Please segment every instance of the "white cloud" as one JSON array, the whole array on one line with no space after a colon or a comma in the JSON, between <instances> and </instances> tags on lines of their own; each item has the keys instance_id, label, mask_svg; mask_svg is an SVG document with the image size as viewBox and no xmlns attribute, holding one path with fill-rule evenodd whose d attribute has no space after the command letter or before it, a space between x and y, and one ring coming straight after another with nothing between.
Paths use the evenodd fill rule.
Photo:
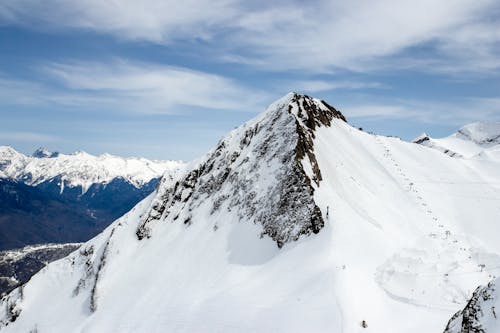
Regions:
<instances>
[{"instance_id":1,"label":"white cloud","mask_svg":"<svg viewBox=\"0 0 500 333\"><path fill-rule=\"evenodd\" d=\"M346 105L341 107L341 111L345 114L347 118L366 118L389 119L407 119L424 123L455 125L460 126L464 124L479 121L487 121L500 120L500 98L460 98L450 102L432 101L400 100L396 99L380 103L365 103Z\"/></svg>"},{"instance_id":2,"label":"white cloud","mask_svg":"<svg viewBox=\"0 0 500 333\"><path fill-rule=\"evenodd\" d=\"M206 38L210 36L212 26L220 23L233 12L232 0L215 0L209 1L187 0L180 1L168 0L123 0L119 1L109 0L47 0L42 2L35 0L19 0L17 1L5 1L0 4L0 22L26 25L30 26L35 25L40 29L76 28L108 33L128 39L139 39L160 42L185 36L196 38Z\"/></svg>"},{"instance_id":3,"label":"white cloud","mask_svg":"<svg viewBox=\"0 0 500 333\"><path fill-rule=\"evenodd\" d=\"M102 99L103 103L116 104L124 109L148 113L153 112L160 112L171 113L184 106L203 108L230 110L247 110L253 108L266 97L266 93L253 91L228 78L204 72L190 70L185 68L129 62L122 60L118 60L110 63L54 63L45 67L44 71L74 91L85 93L90 93Z\"/></svg>"},{"instance_id":4,"label":"white cloud","mask_svg":"<svg viewBox=\"0 0 500 333\"><path fill-rule=\"evenodd\" d=\"M376 1L358 0L346 2L332 1L322 1L315 6L297 7L290 10L274 10L271 20L266 12L253 14L258 17L243 21L242 25L245 29L245 38L238 37L255 52L266 59L275 66L283 68L309 68L320 71L327 70L330 66L334 66L356 70L379 69L380 65L390 68L392 64L383 58L400 54L413 47L429 44L435 48L434 52L427 52L426 57L434 56L444 60L439 63L450 65L449 60L461 63L465 61L482 64L484 60L490 62L490 57L484 57L477 53L455 53L456 49L467 49L476 42L485 50L491 50L500 40L496 34L482 40L475 33L463 34L461 39L456 37L457 30L466 30L477 24L498 2L458 0L454 1L435 1L431 0L413 1L388 0ZM253 28L265 22L275 23L261 31ZM422 53L404 55L415 60L423 61ZM493 21L487 27L497 32L500 27L498 22Z\"/></svg>"},{"instance_id":5,"label":"white cloud","mask_svg":"<svg viewBox=\"0 0 500 333\"><path fill-rule=\"evenodd\" d=\"M34 0L19 0L0 3L0 22L7 24L23 24L38 29L43 26L52 29L76 28L111 34L126 39L139 39L162 43L170 43L179 39L204 39L209 46L209 56L275 70L293 69L315 71L327 71L337 67L359 71L411 66L433 71L486 71L500 68L500 62L497 57L500 40L500 22L495 17L500 11L500 4L495 0L452 0L446 1L424 0L419 1L399 0L355 0L351 1L331 0L314 0L306 2L280 1L206 0L187 0L183 1L165 0L120 1L104 0L49 0L42 2ZM425 53L411 52L411 48L424 46L433 51Z\"/></svg>"},{"instance_id":6,"label":"white cloud","mask_svg":"<svg viewBox=\"0 0 500 333\"><path fill-rule=\"evenodd\" d=\"M122 60L117 60L107 63L89 63L85 62L51 63L40 68L45 80L37 82L30 82L0 78L0 93L3 105L56 105L66 107L82 107L88 110L108 110L143 113L178 113L190 108L197 108L242 111L258 111L263 105L263 100L268 101L268 94L248 88L228 78L218 75L176 67L129 62Z\"/></svg>"}]
</instances>

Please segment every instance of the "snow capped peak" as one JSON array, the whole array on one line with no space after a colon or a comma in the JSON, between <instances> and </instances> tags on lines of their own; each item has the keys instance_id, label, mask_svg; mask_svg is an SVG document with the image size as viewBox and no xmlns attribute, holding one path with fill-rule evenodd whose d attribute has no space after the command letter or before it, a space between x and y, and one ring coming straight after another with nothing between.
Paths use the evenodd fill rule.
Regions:
<instances>
[{"instance_id":1,"label":"snow capped peak","mask_svg":"<svg viewBox=\"0 0 500 333\"><path fill-rule=\"evenodd\" d=\"M327 125L333 118L341 119L346 122L345 117L337 110L324 101L306 95L293 92L291 92L269 105L263 114L264 115L272 116L275 112L287 112L291 114L301 122L312 129L314 129L319 124ZM257 117L258 120L261 117Z\"/></svg>"},{"instance_id":2,"label":"snow capped peak","mask_svg":"<svg viewBox=\"0 0 500 333\"><path fill-rule=\"evenodd\" d=\"M489 146L496 145L500 143L500 122L476 122L463 126L456 134L457 137L472 141L479 145Z\"/></svg>"},{"instance_id":3,"label":"snow capped peak","mask_svg":"<svg viewBox=\"0 0 500 333\"><path fill-rule=\"evenodd\" d=\"M19 180L29 185L35 186L48 181L57 181L63 191L65 187L74 187L81 186L83 194L94 184L110 183L114 178L122 178L136 187L140 187L154 178L158 178L167 171L179 168L184 164L179 161L152 161L141 158L124 158L108 154L96 156L80 151L70 154L52 153L42 148L38 149L31 158L9 147L2 146L0 150L0 177Z\"/></svg>"},{"instance_id":4,"label":"snow capped peak","mask_svg":"<svg viewBox=\"0 0 500 333\"><path fill-rule=\"evenodd\" d=\"M209 216L223 209L232 212L236 219L250 220L262 227L262 235L268 235L281 247L287 242L298 240L301 236L319 232L324 224L323 218L312 197L315 187L319 186L322 176L314 152L313 140L315 130L320 127L330 127L335 119L346 122L342 114L321 100L294 93L290 93L270 105L262 114L231 132L189 172L174 184L164 179L160 185L157 195L145 219L136 231L139 239L151 237L154 224L164 220L173 221L179 219L186 224L195 223L194 213L199 204L210 205Z\"/></svg>"},{"instance_id":5,"label":"snow capped peak","mask_svg":"<svg viewBox=\"0 0 500 333\"><path fill-rule=\"evenodd\" d=\"M331 119L335 118L340 119L346 122L345 117L337 110L324 101L301 94L293 93L292 97L289 104L289 111L306 124L313 129L319 124L325 125L329 125Z\"/></svg>"},{"instance_id":6,"label":"snow capped peak","mask_svg":"<svg viewBox=\"0 0 500 333\"><path fill-rule=\"evenodd\" d=\"M43 147L41 147L39 148L33 152L31 156L33 157L40 158L51 158L56 157L60 154L57 152L51 152L45 148Z\"/></svg>"}]
</instances>

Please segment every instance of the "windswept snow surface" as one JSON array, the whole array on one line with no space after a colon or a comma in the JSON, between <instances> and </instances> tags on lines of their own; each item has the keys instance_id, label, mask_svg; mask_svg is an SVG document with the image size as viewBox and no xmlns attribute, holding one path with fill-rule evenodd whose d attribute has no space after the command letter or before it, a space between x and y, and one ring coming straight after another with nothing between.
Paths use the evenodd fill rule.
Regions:
<instances>
[{"instance_id":1,"label":"windswept snow surface","mask_svg":"<svg viewBox=\"0 0 500 333\"><path fill-rule=\"evenodd\" d=\"M159 177L167 170L174 170L183 166L181 161L153 161L142 158L124 158L108 154L94 156L82 151L69 154L52 153L42 148L38 149L32 156L27 156L8 146L0 146L0 177L14 179L35 186L47 181L57 180L62 192L65 186L70 187L81 186L83 194L94 184L111 182L115 178L122 178L138 188L155 178Z\"/></svg>"},{"instance_id":2,"label":"windswept snow surface","mask_svg":"<svg viewBox=\"0 0 500 333\"><path fill-rule=\"evenodd\" d=\"M207 196L198 186L209 174L187 183L189 171L175 180L164 181L158 190L73 254L49 265L36 275L21 289L16 289L0 303L0 319L3 332L125 332L441 332L451 316L465 305L477 285L487 283L500 272L500 165L496 159L452 158L439 151L397 139L367 134L350 126L340 119L334 118L329 126L317 126L313 133L313 154L322 176L318 182L311 180L314 202L320 209L324 224L318 233L305 234L286 242L280 249L269 234L262 235L265 225L252 215L238 214L243 204L239 201L232 206L223 201L219 209L212 210L220 195L233 193L232 176L224 178L220 187ZM272 144L259 161L248 147L264 146L257 135L239 151L237 143L248 129L266 123L271 116L280 118L286 126L272 128L287 141L293 127L285 119L301 124L303 120L293 101L313 103L323 113L329 111L317 100L290 94L272 106L261 116L231 133L226 139L227 147L214 149L193 170L207 161L215 160L213 177L220 180L220 156L231 156L234 149L240 152L233 163L242 163L246 158L261 163L233 176L239 179L251 179L249 194L256 186L266 193L280 187L281 177L276 162L285 146ZM169 201L148 227L147 237L138 240L138 230L160 203ZM297 159L309 181L314 177L314 158ZM189 191L173 190L182 178ZM288 213L299 208L290 207Z\"/></svg>"}]
</instances>

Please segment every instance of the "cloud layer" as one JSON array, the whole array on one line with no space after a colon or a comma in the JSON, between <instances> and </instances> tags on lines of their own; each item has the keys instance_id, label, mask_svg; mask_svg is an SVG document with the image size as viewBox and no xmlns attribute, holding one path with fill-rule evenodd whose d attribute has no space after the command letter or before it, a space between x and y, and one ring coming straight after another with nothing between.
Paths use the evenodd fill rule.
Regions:
<instances>
[{"instance_id":1,"label":"cloud layer","mask_svg":"<svg viewBox=\"0 0 500 333\"><path fill-rule=\"evenodd\" d=\"M113 35L121 39L142 40L163 44L173 43L177 40L203 41L212 55L222 61L245 63L256 67L275 70L304 69L321 72L342 68L358 71L415 67L432 71L450 72L495 70L499 68L500 62L497 56L500 42L499 2L494 0L453 0L445 1L423 0L419 1L383 0L379 1L357 0L347 2L339 0L315 0L306 2L280 1L254 1L250 3L240 0L190 0L182 1L164 0L122 1L100 0L49 0L42 2L34 0L19 0L0 3L0 23L26 26L36 29L60 29L75 28ZM426 48L426 54L419 53L417 48ZM386 57L392 57L390 62L380 60Z\"/></svg>"}]
</instances>

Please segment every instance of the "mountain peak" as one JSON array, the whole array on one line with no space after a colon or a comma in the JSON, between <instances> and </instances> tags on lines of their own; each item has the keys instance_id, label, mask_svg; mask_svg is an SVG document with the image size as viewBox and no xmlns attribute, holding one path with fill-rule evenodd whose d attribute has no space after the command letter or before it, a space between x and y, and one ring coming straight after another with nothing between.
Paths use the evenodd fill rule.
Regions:
<instances>
[{"instance_id":1,"label":"mountain peak","mask_svg":"<svg viewBox=\"0 0 500 333\"><path fill-rule=\"evenodd\" d=\"M319 99L314 98L307 95L294 92L291 92L269 105L264 114L271 114L277 110L283 111L287 111L309 128L313 130L319 125L329 126L331 120L335 118L343 120L344 122L348 122L341 112L337 110L324 101Z\"/></svg>"},{"instance_id":2,"label":"mountain peak","mask_svg":"<svg viewBox=\"0 0 500 333\"><path fill-rule=\"evenodd\" d=\"M32 157L39 158L50 158L57 157L59 154L59 152L52 152L43 147L39 147L39 148L35 150L32 154Z\"/></svg>"},{"instance_id":3,"label":"mountain peak","mask_svg":"<svg viewBox=\"0 0 500 333\"><path fill-rule=\"evenodd\" d=\"M136 233L139 239L151 237L153 225L166 220L172 222L180 220L187 224L196 223L197 217L206 214L212 215L219 211L225 210L237 220L249 220L262 227L261 236L268 235L281 247L288 242L298 240L301 236L319 232L325 224L320 209L314 202L313 194L323 178L315 156L313 142L316 130L320 127L331 127L334 118L345 122L343 115L323 101L295 93L290 93L270 105L263 114L232 131L190 171L174 184L169 180L163 180L159 187L157 195L146 217L139 227ZM200 205L212 207L206 212L198 212Z\"/></svg>"},{"instance_id":4,"label":"mountain peak","mask_svg":"<svg viewBox=\"0 0 500 333\"><path fill-rule=\"evenodd\" d=\"M316 99L304 94L292 93L291 94L289 106L289 112L295 115L299 119L303 121L308 127L314 130L319 124L329 126L332 119L336 118L347 122L342 113L322 100Z\"/></svg>"},{"instance_id":5,"label":"mountain peak","mask_svg":"<svg viewBox=\"0 0 500 333\"><path fill-rule=\"evenodd\" d=\"M22 154L20 153L10 146L0 146L0 154L5 155L17 155Z\"/></svg>"}]
</instances>

